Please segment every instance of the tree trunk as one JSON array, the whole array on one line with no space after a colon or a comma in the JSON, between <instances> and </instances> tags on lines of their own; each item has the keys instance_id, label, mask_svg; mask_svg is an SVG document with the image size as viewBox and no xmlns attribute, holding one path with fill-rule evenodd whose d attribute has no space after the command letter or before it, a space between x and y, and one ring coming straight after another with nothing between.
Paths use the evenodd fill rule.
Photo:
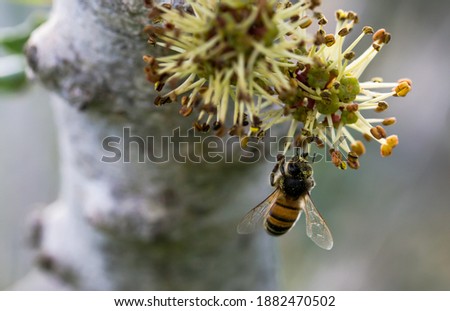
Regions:
<instances>
[{"instance_id":1,"label":"tree trunk","mask_svg":"<svg viewBox=\"0 0 450 311\"><path fill-rule=\"evenodd\" d=\"M174 151L161 144L179 125L184 132L190 126L176 111L176 107L153 107L152 103L156 95L146 80L143 71L142 55L150 53L154 55L162 52L148 47L141 30L148 21L144 0L76 0L70 1L56 0L50 20L34 33L27 46L26 52L31 69L40 81L54 93L53 103L59 135L61 175L60 195L58 201L36 214L33 221L32 240L37 251L37 270L16 285L20 289L146 290L253 290L274 289L276 285L274 258L271 240L263 234L248 236L237 236L235 229L240 217L265 193L258 193L259 186L267 182L269 169L256 164L228 163L181 163L172 157ZM109 163L102 162L102 156L112 156L102 148L103 139L118 136L124 144L118 144L122 157L119 162ZM133 136L154 137L154 144L145 145L145 151L135 137L129 148L125 139L127 128ZM138 161L140 156L158 155L162 152L170 156L169 162L159 163ZM130 149L130 162L123 158Z\"/></svg>"}]
</instances>

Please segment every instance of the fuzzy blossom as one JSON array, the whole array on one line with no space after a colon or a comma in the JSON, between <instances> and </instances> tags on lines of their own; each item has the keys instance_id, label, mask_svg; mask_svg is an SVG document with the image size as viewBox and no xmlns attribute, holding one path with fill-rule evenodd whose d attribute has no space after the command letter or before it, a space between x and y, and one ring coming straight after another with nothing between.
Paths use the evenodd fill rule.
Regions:
<instances>
[{"instance_id":1,"label":"fuzzy blossom","mask_svg":"<svg viewBox=\"0 0 450 311\"><path fill-rule=\"evenodd\" d=\"M291 79L286 73L298 63L310 63L311 58L298 51L302 48L307 36L304 29L311 24L312 20L307 14L319 4L317 0L303 0L294 4L287 1L278 2L274 0L224 0L220 1L200 0L186 0L187 7L173 7L167 4L154 6L150 14L153 24L146 28L150 44L162 46L170 51L169 55L158 57L145 55L147 77L162 94L155 99L156 106L179 100L181 104L180 114L187 116L196 111L198 120L193 124L198 130L206 132L212 127L218 136L224 134L226 126L230 127L230 135L261 135L262 121L259 116L262 110L272 105L281 106L285 104L275 95L284 93L292 88Z\"/></svg>"},{"instance_id":2,"label":"fuzzy blossom","mask_svg":"<svg viewBox=\"0 0 450 311\"><path fill-rule=\"evenodd\" d=\"M385 111L388 107L386 99L393 96L405 96L411 89L411 80L403 79L393 83L383 82L381 78L376 78L366 82L360 82L360 76L368 65L381 49L391 38L390 34L383 29L375 31L370 27L364 27L360 35L349 46L344 45L345 38L359 21L357 15L353 12L346 12L339 10L336 14L337 22L335 34L327 34L323 27L327 22L324 16L317 15L319 27L314 39L305 50L305 54L312 62L297 61L297 67L289 68L291 77L295 77L296 90L291 92L279 93L279 97L285 105L283 112L271 112L268 116L272 124L290 121L289 137L301 136L301 147L309 149L312 142L316 142L321 146L327 144L330 149L333 164L342 169L349 167L356 169L360 166L358 158L365 152L365 147L361 140L356 140L350 130L358 132L367 140L375 140L381 144L380 152L383 157L389 156L394 148L399 143L397 135L388 135L384 127L396 123L396 118L367 118L362 114L371 110L379 113ZM372 44L358 58L353 50L365 36L372 35ZM285 152L291 147L287 143ZM346 157L341 154L342 150Z\"/></svg>"},{"instance_id":3,"label":"fuzzy blossom","mask_svg":"<svg viewBox=\"0 0 450 311\"><path fill-rule=\"evenodd\" d=\"M376 55L391 39L390 34L383 29L375 31L369 26L363 27L359 36L348 45L345 41L347 36L359 21L357 14L351 11L337 10L336 15L336 29L334 33L327 33L324 26L328 23L327 19L315 10L320 0L303 0L294 4L288 1L264 0L224 0L220 1L198 0L186 0L187 6L174 8L167 4L154 6L150 16L153 22L146 30L149 35L149 44L161 46L171 53L166 56L145 55L147 78L161 94L154 100L157 106L178 100L181 104L180 114L188 116L195 112L198 120L194 123L196 129L205 132L212 127L216 135L223 135L228 126L230 135L239 135L243 141L250 136L262 137L267 130L281 123L290 123L284 154L288 151L292 142L310 152L312 143L329 146L332 162L338 168L360 168L359 157L365 153L365 147L362 141L354 137L354 132L358 133L367 140L374 140L380 143L380 152L383 157L389 156L400 141L396 135L388 135L385 127L395 124L395 117L379 118L366 117L367 112L381 113L388 109L387 99L394 96L405 97L411 89L411 80L405 79L390 83L376 77L370 81L361 81L360 77ZM353 50L368 35L373 41L361 55L357 55ZM314 23L318 23L318 30L310 31Z\"/></svg>"}]
</instances>

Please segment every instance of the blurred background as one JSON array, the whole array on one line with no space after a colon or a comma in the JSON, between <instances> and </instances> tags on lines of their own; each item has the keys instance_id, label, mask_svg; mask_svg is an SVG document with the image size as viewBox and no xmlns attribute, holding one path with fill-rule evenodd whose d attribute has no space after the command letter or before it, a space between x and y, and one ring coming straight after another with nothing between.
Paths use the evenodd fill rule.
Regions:
<instances>
[{"instance_id":1,"label":"blurred background","mask_svg":"<svg viewBox=\"0 0 450 311\"><path fill-rule=\"evenodd\" d=\"M2 134L0 138L1 143L0 162L0 289L6 288L23 275L31 268L32 258L25 241L27 216L34 209L52 202L57 196L58 162L56 139L56 134L48 95L46 91L38 85L26 83L24 68L25 63L22 54L22 46L29 32L42 20L49 8L49 1L10 1L0 0L0 130Z\"/></svg>"},{"instance_id":2,"label":"blurred background","mask_svg":"<svg viewBox=\"0 0 450 311\"><path fill-rule=\"evenodd\" d=\"M389 134L398 134L401 142L390 158L380 158L378 143L367 144L368 152L361 160L361 169L342 171L332 169L329 164L318 163L315 167L315 177L317 185L312 194L313 200L332 230L335 242L333 250L325 251L318 248L306 237L303 218L289 234L277 240L276 246L280 264L279 275L282 289L295 290L450 290L450 135L447 87L447 75L450 69L448 32L450 28L450 19L447 14L450 8L450 2L411 0L390 1L386 0L324 0L322 8L330 22L329 32L334 29L333 12L339 8L356 11L360 16L360 23L352 35L356 36L364 25L387 29L392 35L392 40L373 61L364 74L365 80L381 75L385 81L394 81L408 76L413 82L413 91L405 98L389 99L390 109L383 113L383 117L397 116L398 123L387 129ZM55 199L58 191L58 160L55 131L48 95L38 84L23 84L20 58L4 58L14 52L4 47L0 49L0 127L1 136L0 169L0 288L6 288L24 275L31 267L32 257L26 246L26 217L35 208L46 205ZM48 10L48 6L27 1L0 1L0 41L5 27L14 26L26 20L31 12ZM268 185L260 190L263 195L270 192ZM360 45L365 48L371 43L368 39Z\"/></svg>"}]
</instances>

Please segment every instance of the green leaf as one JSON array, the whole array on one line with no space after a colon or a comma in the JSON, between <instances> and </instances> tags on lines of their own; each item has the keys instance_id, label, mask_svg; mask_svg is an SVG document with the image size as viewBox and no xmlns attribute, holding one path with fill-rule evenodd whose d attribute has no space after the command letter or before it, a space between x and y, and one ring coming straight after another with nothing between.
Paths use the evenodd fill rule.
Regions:
<instances>
[{"instance_id":1,"label":"green leaf","mask_svg":"<svg viewBox=\"0 0 450 311\"><path fill-rule=\"evenodd\" d=\"M42 24L46 19L46 14L42 12L34 12L22 23L18 25L11 27L0 28L0 44L7 52L14 53L22 53L23 48L29 37L32 31Z\"/></svg>"},{"instance_id":2,"label":"green leaf","mask_svg":"<svg viewBox=\"0 0 450 311\"><path fill-rule=\"evenodd\" d=\"M25 60L23 55L11 55L0 57L0 90L9 91L14 91L19 89L25 85L27 81L25 71Z\"/></svg>"}]
</instances>

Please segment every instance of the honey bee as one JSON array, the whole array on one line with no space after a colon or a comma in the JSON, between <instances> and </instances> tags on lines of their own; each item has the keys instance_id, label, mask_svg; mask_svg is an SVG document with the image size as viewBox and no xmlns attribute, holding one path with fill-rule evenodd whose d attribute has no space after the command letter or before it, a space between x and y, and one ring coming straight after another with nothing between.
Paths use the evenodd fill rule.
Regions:
<instances>
[{"instance_id":1,"label":"honey bee","mask_svg":"<svg viewBox=\"0 0 450 311\"><path fill-rule=\"evenodd\" d=\"M306 221L306 232L308 237L320 247L328 250L332 248L333 244L333 239L330 230L311 200L310 193L315 184L313 177L313 172L312 167L303 156L295 155L292 159L286 162L285 156L279 155L278 160L270 176L270 182L273 187L276 187L275 191L243 217L237 228L238 234L248 234L253 232L262 221L267 232L272 235L277 236L284 234L292 228L301 215L302 211L305 213Z\"/></svg>"}]
</instances>

